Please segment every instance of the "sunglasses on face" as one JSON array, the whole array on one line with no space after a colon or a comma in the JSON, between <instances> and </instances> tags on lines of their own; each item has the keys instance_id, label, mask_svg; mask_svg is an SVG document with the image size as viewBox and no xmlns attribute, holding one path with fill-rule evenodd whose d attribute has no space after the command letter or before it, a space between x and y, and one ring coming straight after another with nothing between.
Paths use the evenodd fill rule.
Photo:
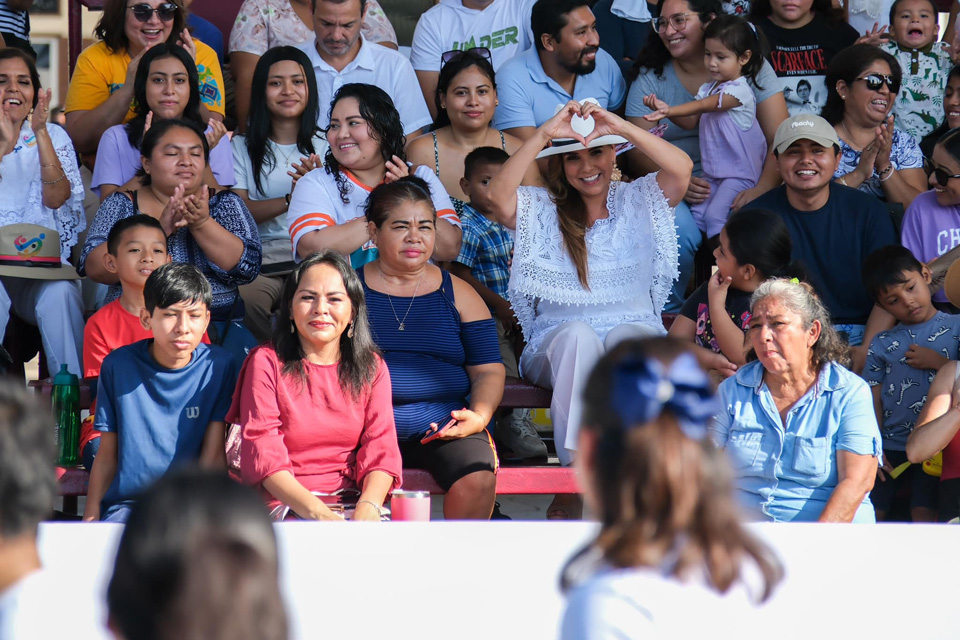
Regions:
<instances>
[{"instance_id":1,"label":"sunglasses on face","mask_svg":"<svg viewBox=\"0 0 960 640\"><path fill-rule=\"evenodd\" d=\"M872 91L879 91L885 83L892 93L897 93L899 90L899 83L890 75L884 75L876 73L872 73L863 77L855 79L858 81L864 81L868 89Z\"/></svg>"},{"instance_id":2,"label":"sunglasses on face","mask_svg":"<svg viewBox=\"0 0 960 640\"><path fill-rule=\"evenodd\" d=\"M490 50L484 47L475 47L464 50L452 50L446 52L441 55L441 69L449 63L458 61L465 57L470 57L476 59L482 59L492 64L492 58Z\"/></svg>"},{"instance_id":3,"label":"sunglasses on face","mask_svg":"<svg viewBox=\"0 0 960 640\"><path fill-rule=\"evenodd\" d=\"M687 21L687 16L693 14L689 12L675 14L665 18L661 17L654 18L652 22L655 31L659 33L665 31L668 24L673 27L675 31L682 31Z\"/></svg>"},{"instance_id":4,"label":"sunglasses on face","mask_svg":"<svg viewBox=\"0 0 960 640\"><path fill-rule=\"evenodd\" d=\"M950 179L960 178L960 174L950 174L945 170L941 168L936 168L934 171L935 180L938 185L942 187L946 187Z\"/></svg>"},{"instance_id":5,"label":"sunglasses on face","mask_svg":"<svg viewBox=\"0 0 960 640\"><path fill-rule=\"evenodd\" d=\"M179 9L176 4L167 2L162 4L155 8L146 3L134 5L127 8L133 12L134 17L140 22L144 23L149 21L155 12L160 20L164 22L169 22L173 20Z\"/></svg>"}]
</instances>

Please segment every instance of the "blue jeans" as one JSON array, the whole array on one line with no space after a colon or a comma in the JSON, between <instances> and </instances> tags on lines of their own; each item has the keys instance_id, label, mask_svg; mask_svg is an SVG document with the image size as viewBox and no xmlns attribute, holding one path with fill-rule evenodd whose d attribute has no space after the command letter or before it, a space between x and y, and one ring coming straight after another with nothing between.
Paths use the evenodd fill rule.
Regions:
<instances>
[{"instance_id":1,"label":"blue jeans","mask_svg":"<svg viewBox=\"0 0 960 640\"><path fill-rule=\"evenodd\" d=\"M87 443L82 449L81 454L82 463L87 472L92 471L93 463L98 452L101 441L99 437L97 437Z\"/></svg>"},{"instance_id":2,"label":"blue jeans","mask_svg":"<svg viewBox=\"0 0 960 640\"><path fill-rule=\"evenodd\" d=\"M664 313L678 313L684 302L686 290L694 268L694 259L702 240L701 233L686 202L682 200L675 209L675 223L676 227L679 257L679 278L674 284L672 291L663 310Z\"/></svg>"},{"instance_id":3,"label":"blue jeans","mask_svg":"<svg viewBox=\"0 0 960 640\"><path fill-rule=\"evenodd\" d=\"M130 503L121 503L113 505L109 508L101 516L101 521L105 522L120 523L125 524L130 516L131 508Z\"/></svg>"}]
</instances>

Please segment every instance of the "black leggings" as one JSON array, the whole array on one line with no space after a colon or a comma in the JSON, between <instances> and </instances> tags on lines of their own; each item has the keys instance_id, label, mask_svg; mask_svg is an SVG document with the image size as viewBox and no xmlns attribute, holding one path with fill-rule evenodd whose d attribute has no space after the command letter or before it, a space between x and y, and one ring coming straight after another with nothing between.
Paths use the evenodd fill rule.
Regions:
<instances>
[{"instance_id":1,"label":"black leggings","mask_svg":"<svg viewBox=\"0 0 960 640\"><path fill-rule=\"evenodd\" d=\"M939 487L939 500L938 521L945 522L960 517L960 478L954 478L941 481Z\"/></svg>"}]
</instances>

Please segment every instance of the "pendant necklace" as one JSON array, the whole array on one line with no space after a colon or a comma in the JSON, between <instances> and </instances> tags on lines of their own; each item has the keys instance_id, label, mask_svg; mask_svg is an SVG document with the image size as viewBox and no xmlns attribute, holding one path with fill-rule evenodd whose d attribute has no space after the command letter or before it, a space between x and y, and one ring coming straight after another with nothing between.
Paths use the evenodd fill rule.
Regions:
<instances>
[{"instance_id":1,"label":"pendant necklace","mask_svg":"<svg viewBox=\"0 0 960 640\"><path fill-rule=\"evenodd\" d=\"M418 293L419 289L424 277L425 269L417 283L414 293L407 310L402 320L398 316L392 302L392 299L389 293L384 292L387 298L396 321L398 322L398 331L405 331L405 321L411 310ZM383 275L382 269L379 262L377 264L381 281L385 289L387 288L387 284Z\"/></svg>"}]
</instances>

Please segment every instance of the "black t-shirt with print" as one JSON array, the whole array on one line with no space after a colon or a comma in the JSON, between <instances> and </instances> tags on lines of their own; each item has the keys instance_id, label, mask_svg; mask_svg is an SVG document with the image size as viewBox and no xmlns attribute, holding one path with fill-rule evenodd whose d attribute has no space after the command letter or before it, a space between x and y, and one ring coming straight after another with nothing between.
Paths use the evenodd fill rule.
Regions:
<instances>
[{"instance_id":1,"label":"black t-shirt with print","mask_svg":"<svg viewBox=\"0 0 960 640\"><path fill-rule=\"evenodd\" d=\"M708 283L703 283L686 301L680 311L680 315L692 319L696 324L695 344L721 354L720 346L713 331L709 310L708 293ZM743 330L748 328L751 315L749 309L751 293L732 288L728 289L725 307L727 312L735 324Z\"/></svg>"},{"instance_id":2,"label":"black t-shirt with print","mask_svg":"<svg viewBox=\"0 0 960 640\"><path fill-rule=\"evenodd\" d=\"M827 95L825 80L826 68L837 53L855 42L859 35L855 29L846 23L833 23L815 15L809 24L799 28L787 29L777 26L767 17L757 22L757 26L764 34L770 49L768 59L778 77L791 116L803 113L819 114Z\"/></svg>"}]
</instances>

